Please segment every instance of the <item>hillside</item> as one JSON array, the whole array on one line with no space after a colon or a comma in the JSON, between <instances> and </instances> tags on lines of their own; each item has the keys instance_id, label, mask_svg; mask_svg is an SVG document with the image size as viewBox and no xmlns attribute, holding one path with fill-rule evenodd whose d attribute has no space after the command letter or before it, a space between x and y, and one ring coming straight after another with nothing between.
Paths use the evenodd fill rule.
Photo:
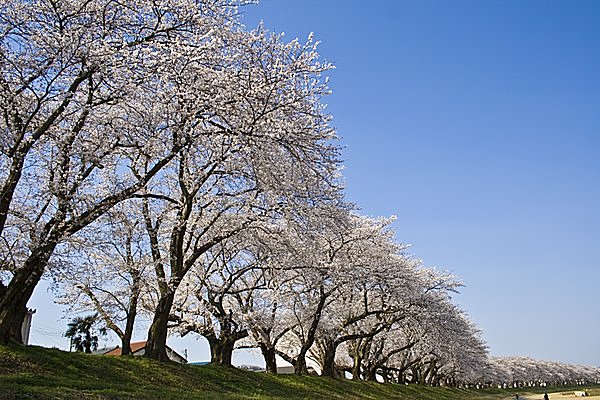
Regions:
<instances>
[{"instance_id":1,"label":"hillside","mask_svg":"<svg viewBox=\"0 0 600 400\"><path fill-rule=\"evenodd\" d=\"M141 358L99 356L66 352L38 347L0 346L0 399L214 399L386 399L434 399L438 400L467 399L496 399L509 397L512 392L495 390L483 392L479 391L416 386L385 385L374 383L340 381L317 377L273 376L223 367L164 364Z\"/></svg>"}]
</instances>

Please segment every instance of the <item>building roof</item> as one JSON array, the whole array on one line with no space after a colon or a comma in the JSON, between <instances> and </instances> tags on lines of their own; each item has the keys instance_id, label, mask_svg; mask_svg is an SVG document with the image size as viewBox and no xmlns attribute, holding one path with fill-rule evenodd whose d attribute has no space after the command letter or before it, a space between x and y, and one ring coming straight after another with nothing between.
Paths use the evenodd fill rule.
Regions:
<instances>
[{"instance_id":1,"label":"building roof","mask_svg":"<svg viewBox=\"0 0 600 400\"><path fill-rule=\"evenodd\" d=\"M131 354L139 356L145 354L146 341L142 341L138 342L134 342L130 343L131 350ZM187 362L186 358L182 356L168 346L166 346L167 356L173 361L185 364ZM120 346L116 346L116 348L107 349L107 351L101 354L105 355L118 356L122 355L122 349Z\"/></svg>"},{"instance_id":2,"label":"building roof","mask_svg":"<svg viewBox=\"0 0 600 400\"><path fill-rule=\"evenodd\" d=\"M131 351L132 354L145 348L146 346L146 341L142 341L138 342L134 342L130 343ZM122 355L122 349L119 345L117 347L103 354L108 355L113 355L118 356Z\"/></svg>"},{"instance_id":3,"label":"building roof","mask_svg":"<svg viewBox=\"0 0 600 400\"><path fill-rule=\"evenodd\" d=\"M113 346L99 348L95 350L92 350L92 354L101 355L103 355L119 347L118 345L111 345Z\"/></svg>"}]
</instances>

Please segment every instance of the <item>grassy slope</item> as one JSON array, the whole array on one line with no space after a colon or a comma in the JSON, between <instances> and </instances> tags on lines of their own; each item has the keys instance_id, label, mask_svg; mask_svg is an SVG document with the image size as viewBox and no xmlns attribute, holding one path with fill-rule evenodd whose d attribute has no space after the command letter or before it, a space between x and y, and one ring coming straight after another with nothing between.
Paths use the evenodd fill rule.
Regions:
<instances>
[{"instance_id":1,"label":"grassy slope","mask_svg":"<svg viewBox=\"0 0 600 400\"><path fill-rule=\"evenodd\" d=\"M416 386L386 385L374 383L340 381L316 377L275 376L216 366L200 366L164 364L138 357L114 357L89 355L36 347L0 346L0 399L224 399L394 399L452 400L457 399L497 399L509 396L511 392L495 390L485 392Z\"/></svg>"}]
</instances>

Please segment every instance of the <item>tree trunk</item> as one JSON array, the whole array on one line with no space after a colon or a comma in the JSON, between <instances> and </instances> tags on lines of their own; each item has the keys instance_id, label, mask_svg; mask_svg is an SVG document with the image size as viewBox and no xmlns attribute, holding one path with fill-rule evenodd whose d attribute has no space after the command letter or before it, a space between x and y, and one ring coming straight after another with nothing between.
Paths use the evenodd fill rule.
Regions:
<instances>
[{"instance_id":1,"label":"tree trunk","mask_svg":"<svg viewBox=\"0 0 600 400\"><path fill-rule=\"evenodd\" d=\"M162 361L169 361L166 350L166 342L168 331L168 325L169 317L175 294L173 290L168 290L165 294L160 297L157 307L155 311L154 318L148 332L145 354L146 357Z\"/></svg>"},{"instance_id":2,"label":"tree trunk","mask_svg":"<svg viewBox=\"0 0 600 400\"><path fill-rule=\"evenodd\" d=\"M140 278L138 273L133 274L133 280L130 301L127 313L127 317L125 329L123 337L121 338L122 344L122 351L121 355L127 355L131 354L131 338L132 338L135 321L137 314L137 309L139 297L140 287Z\"/></svg>"},{"instance_id":3,"label":"tree trunk","mask_svg":"<svg viewBox=\"0 0 600 400\"><path fill-rule=\"evenodd\" d=\"M361 379L361 371L362 357L359 356L361 355L355 354L353 357L353 364L351 372L352 374L352 380L357 381Z\"/></svg>"},{"instance_id":4,"label":"tree trunk","mask_svg":"<svg viewBox=\"0 0 600 400\"><path fill-rule=\"evenodd\" d=\"M51 243L33 250L32 254L26 260L22 268L18 269L7 287L3 291L3 295L0 301L0 343L6 343L13 342L22 343L21 329L27 310L26 306L36 286L39 282L42 276L51 254L56 246L56 243Z\"/></svg>"},{"instance_id":5,"label":"tree trunk","mask_svg":"<svg viewBox=\"0 0 600 400\"><path fill-rule=\"evenodd\" d=\"M326 294L322 286L319 289L320 297L313 318L311 325L307 333L305 340L300 349L295 367L295 375L304 375L308 374L308 371L306 363L306 355L308 351L313 344L315 340L316 331L318 327L323 309L324 309L327 298L331 295L331 292Z\"/></svg>"},{"instance_id":6,"label":"tree trunk","mask_svg":"<svg viewBox=\"0 0 600 400\"><path fill-rule=\"evenodd\" d=\"M381 373L384 383L388 384L392 382L392 379L391 372L386 369L383 369Z\"/></svg>"},{"instance_id":7,"label":"tree trunk","mask_svg":"<svg viewBox=\"0 0 600 400\"><path fill-rule=\"evenodd\" d=\"M306 363L306 354L308 350L308 348L306 349L302 348L297 357L296 361L296 365L294 365L295 371L294 371L296 375L307 375L308 371Z\"/></svg>"},{"instance_id":8,"label":"tree trunk","mask_svg":"<svg viewBox=\"0 0 600 400\"><path fill-rule=\"evenodd\" d=\"M261 343L260 346L261 352L265 361L266 373L273 374L277 374L276 353L275 349L266 345L267 344Z\"/></svg>"},{"instance_id":9,"label":"tree trunk","mask_svg":"<svg viewBox=\"0 0 600 400\"><path fill-rule=\"evenodd\" d=\"M417 379L418 384L423 385L425 384L425 375L424 366L419 366L418 371L417 369L418 375L418 381Z\"/></svg>"},{"instance_id":10,"label":"tree trunk","mask_svg":"<svg viewBox=\"0 0 600 400\"><path fill-rule=\"evenodd\" d=\"M398 382L396 383L403 384L409 383L408 380L407 375L408 367L403 367L402 369L401 367L398 373Z\"/></svg>"},{"instance_id":11,"label":"tree trunk","mask_svg":"<svg viewBox=\"0 0 600 400\"><path fill-rule=\"evenodd\" d=\"M136 316L137 310L137 297L135 300L135 305L132 305L134 302L132 298L127 316L126 324L124 333L121 339L122 344L121 349L121 355L125 356L131 354L131 340L133 333L134 324Z\"/></svg>"},{"instance_id":12,"label":"tree trunk","mask_svg":"<svg viewBox=\"0 0 600 400\"><path fill-rule=\"evenodd\" d=\"M370 344L373 338L359 338L351 342L349 349L350 349L349 354L352 358L353 362L352 371L351 369L352 376L352 380L358 381L362 379L361 375L363 367L363 363L365 356L370 348Z\"/></svg>"},{"instance_id":13,"label":"tree trunk","mask_svg":"<svg viewBox=\"0 0 600 400\"><path fill-rule=\"evenodd\" d=\"M8 214L15 190L21 178L23 166L25 158L25 151L19 151L13 158L9 173L0 191L0 234L2 234Z\"/></svg>"},{"instance_id":14,"label":"tree trunk","mask_svg":"<svg viewBox=\"0 0 600 400\"><path fill-rule=\"evenodd\" d=\"M231 340L230 338L220 338L212 337L208 336L207 339L209 343L211 352L211 363L226 366L231 366L232 355L235 343L235 340Z\"/></svg>"},{"instance_id":15,"label":"tree trunk","mask_svg":"<svg viewBox=\"0 0 600 400\"><path fill-rule=\"evenodd\" d=\"M376 381L376 376L377 366L373 365L369 365L368 368L365 369L365 380L373 382Z\"/></svg>"},{"instance_id":16,"label":"tree trunk","mask_svg":"<svg viewBox=\"0 0 600 400\"><path fill-rule=\"evenodd\" d=\"M411 366L410 369L411 373L411 377L409 381L409 383L418 383L419 375L419 370L417 366Z\"/></svg>"},{"instance_id":17,"label":"tree trunk","mask_svg":"<svg viewBox=\"0 0 600 400\"><path fill-rule=\"evenodd\" d=\"M121 355L123 356L130 355L131 353L131 333L125 332L121 339Z\"/></svg>"},{"instance_id":18,"label":"tree trunk","mask_svg":"<svg viewBox=\"0 0 600 400\"><path fill-rule=\"evenodd\" d=\"M333 343L326 342L323 346L322 367L321 376L332 378L337 378L337 372L335 366L335 358L336 350L337 346Z\"/></svg>"}]
</instances>

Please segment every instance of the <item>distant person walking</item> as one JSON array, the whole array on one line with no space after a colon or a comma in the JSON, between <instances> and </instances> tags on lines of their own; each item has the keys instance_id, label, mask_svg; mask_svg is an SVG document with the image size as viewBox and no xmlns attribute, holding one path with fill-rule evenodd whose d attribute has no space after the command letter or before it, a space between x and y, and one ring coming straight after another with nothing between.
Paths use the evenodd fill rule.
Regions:
<instances>
[{"instance_id":1,"label":"distant person walking","mask_svg":"<svg viewBox=\"0 0 600 400\"><path fill-rule=\"evenodd\" d=\"M549 400L549 397L547 393L545 393L543 399L544 400Z\"/></svg>"}]
</instances>

